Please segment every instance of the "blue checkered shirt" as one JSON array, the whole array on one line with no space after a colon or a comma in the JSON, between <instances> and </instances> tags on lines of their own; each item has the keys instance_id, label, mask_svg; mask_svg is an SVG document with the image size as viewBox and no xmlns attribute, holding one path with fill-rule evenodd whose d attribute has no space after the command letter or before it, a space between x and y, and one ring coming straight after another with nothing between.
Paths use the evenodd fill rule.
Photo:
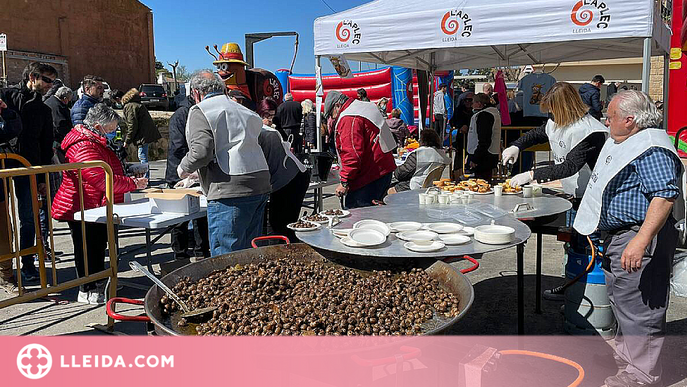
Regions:
<instances>
[{"instance_id":1,"label":"blue checkered shirt","mask_svg":"<svg viewBox=\"0 0 687 387\"><path fill-rule=\"evenodd\" d=\"M677 198L680 194L678 181L682 170L682 164L678 157L667 149L654 146L643 153L618 173L609 183L604 191L599 226L599 230L606 231L611 231L643 223L651 200L656 197L671 199Z\"/></svg>"}]
</instances>

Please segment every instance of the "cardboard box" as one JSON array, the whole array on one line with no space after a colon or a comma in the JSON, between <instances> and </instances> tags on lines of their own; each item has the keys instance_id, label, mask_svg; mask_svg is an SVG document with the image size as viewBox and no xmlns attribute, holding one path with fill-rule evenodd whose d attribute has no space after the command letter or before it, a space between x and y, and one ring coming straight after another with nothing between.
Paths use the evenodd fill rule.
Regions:
<instances>
[{"instance_id":1,"label":"cardboard box","mask_svg":"<svg viewBox=\"0 0 687 387\"><path fill-rule=\"evenodd\" d=\"M200 201L201 193L194 189L161 189L151 188L144 191L147 198L149 198L151 209L151 213L176 213L188 215L200 211Z\"/></svg>"}]
</instances>

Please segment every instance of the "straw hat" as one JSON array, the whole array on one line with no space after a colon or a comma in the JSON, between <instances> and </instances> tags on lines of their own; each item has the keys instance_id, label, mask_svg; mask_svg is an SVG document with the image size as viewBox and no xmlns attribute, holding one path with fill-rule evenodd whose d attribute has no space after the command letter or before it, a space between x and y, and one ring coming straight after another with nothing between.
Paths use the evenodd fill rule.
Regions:
<instances>
[{"instance_id":1,"label":"straw hat","mask_svg":"<svg viewBox=\"0 0 687 387\"><path fill-rule=\"evenodd\" d=\"M216 65L220 63L240 63L245 66L249 65L245 62L240 46L236 43L227 43L222 46L220 53L220 58L212 63Z\"/></svg>"}]
</instances>

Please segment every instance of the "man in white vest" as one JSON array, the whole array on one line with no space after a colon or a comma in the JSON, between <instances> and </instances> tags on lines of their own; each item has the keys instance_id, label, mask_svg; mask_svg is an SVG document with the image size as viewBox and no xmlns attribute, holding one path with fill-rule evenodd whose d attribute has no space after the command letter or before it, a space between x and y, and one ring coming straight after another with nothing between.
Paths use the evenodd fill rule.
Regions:
<instances>
[{"instance_id":1,"label":"man in white vest","mask_svg":"<svg viewBox=\"0 0 687 387\"><path fill-rule=\"evenodd\" d=\"M197 104L190 108L186 129L186 134L189 150L176 171L182 179L198 169L202 189L208 200L207 213L210 248L213 256L224 254L250 247L251 240L260 235L265 207L271 190L269 169L258 140L262 127L262 121L257 114L235 102L225 95L225 83L216 75L208 71L201 71L191 78L191 94Z\"/></svg>"},{"instance_id":2,"label":"man in white vest","mask_svg":"<svg viewBox=\"0 0 687 387\"><path fill-rule=\"evenodd\" d=\"M490 105L490 99L485 93L478 93L473 98L473 109L474 113L471 119L467 137L468 166L475 175L475 177L491 181L493 170L497 165L500 152L501 130L501 119L499 111L494 107Z\"/></svg>"},{"instance_id":3,"label":"man in white vest","mask_svg":"<svg viewBox=\"0 0 687 387\"><path fill-rule=\"evenodd\" d=\"M610 128L610 137L601 151L574 221L574 228L583 235L588 235L599 229L604 245L604 267L607 290L618 324L615 358L620 370L615 376L608 377L605 382L607 387L661 385L661 365L659 360L666 330L666 311L669 299L669 283L672 261L678 237L672 212L674 200L680 195L682 170L682 165L666 132L655 128L662 118L651 99L644 93L637 91L623 91L615 95L609 106L607 123Z\"/></svg>"}]
</instances>

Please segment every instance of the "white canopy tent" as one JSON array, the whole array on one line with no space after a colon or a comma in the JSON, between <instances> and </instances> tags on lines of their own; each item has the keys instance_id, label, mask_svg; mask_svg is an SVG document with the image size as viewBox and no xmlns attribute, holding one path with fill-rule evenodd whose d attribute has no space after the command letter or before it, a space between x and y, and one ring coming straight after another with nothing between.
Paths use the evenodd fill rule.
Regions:
<instances>
[{"instance_id":1,"label":"white canopy tent","mask_svg":"<svg viewBox=\"0 0 687 387\"><path fill-rule=\"evenodd\" d=\"M316 19L314 23L314 52L316 57L317 105L319 110L324 93L322 89L320 60L322 56L342 55L351 60L399 66L430 71L509 66L570 61L639 57L644 57L643 90L647 92L651 55L667 55L670 48L670 29L661 18L660 3L652 0L435 0L430 2L414 0L377 0L349 10ZM668 70L666 57L664 76L664 102L666 98Z\"/></svg>"}]
</instances>

